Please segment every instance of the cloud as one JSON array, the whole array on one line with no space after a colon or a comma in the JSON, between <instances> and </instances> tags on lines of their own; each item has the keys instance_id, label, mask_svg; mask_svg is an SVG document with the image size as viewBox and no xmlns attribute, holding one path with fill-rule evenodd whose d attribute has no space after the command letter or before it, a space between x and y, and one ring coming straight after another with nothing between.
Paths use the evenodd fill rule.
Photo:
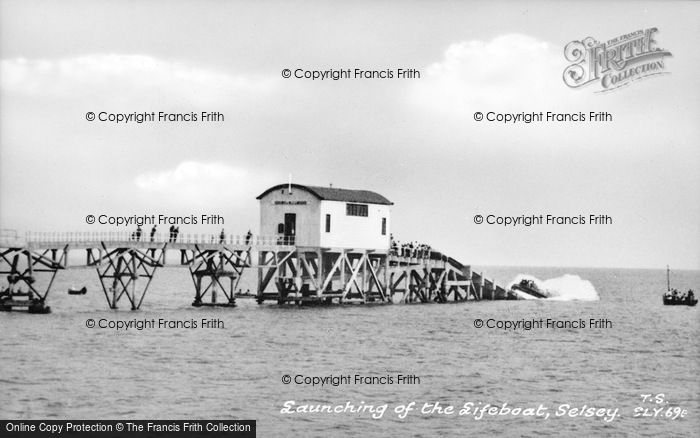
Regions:
<instances>
[{"instance_id":1,"label":"cloud","mask_svg":"<svg viewBox=\"0 0 700 438\"><path fill-rule=\"evenodd\" d=\"M269 93L275 87L275 78L243 75L231 75L219 71L161 59L146 55L130 54L95 54L76 57L57 59L27 59L23 58L5 59L0 62L0 85L3 93L15 93L32 97L50 97L62 99L99 99L101 104L120 103L132 106L136 103L156 104L165 102L205 105L236 97Z\"/></svg>"},{"instance_id":2,"label":"cloud","mask_svg":"<svg viewBox=\"0 0 700 438\"><path fill-rule=\"evenodd\" d=\"M565 64L561 50L548 43L529 36L518 34L507 34L496 38L489 42L476 40L453 43L446 50L441 61L429 65L426 69L425 79L416 82L411 98L412 102L418 106L444 114L454 114L460 117L473 112L478 108L513 106L533 108L533 103L547 103L559 97L566 88L560 76Z\"/></svg>"},{"instance_id":3,"label":"cloud","mask_svg":"<svg viewBox=\"0 0 700 438\"><path fill-rule=\"evenodd\" d=\"M220 162L206 163L191 161L186 161L179 164L173 169L149 172L140 175L135 178L134 182L143 197L162 200L167 203L191 206L208 206L249 201L254 201L254 197L268 187L276 183L280 179L272 172L262 170L231 166Z\"/></svg>"}]
</instances>

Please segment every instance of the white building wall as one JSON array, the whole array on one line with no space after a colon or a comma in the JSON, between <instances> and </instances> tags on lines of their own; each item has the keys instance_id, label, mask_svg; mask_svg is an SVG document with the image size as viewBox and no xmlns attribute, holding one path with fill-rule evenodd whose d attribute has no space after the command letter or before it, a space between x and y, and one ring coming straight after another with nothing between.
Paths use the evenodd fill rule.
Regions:
<instances>
[{"instance_id":1,"label":"white building wall","mask_svg":"<svg viewBox=\"0 0 700 438\"><path fill-rule=\"evenodd\" d=\"M389 246L389 241L391 230L390 209L389 205L368 204L368 216L347 216L346 211L346 202L324 200L320 202L320 222L318 230L320 234L320 245L324 247L331 247L365 249L374 249L387 250ZM331 214L331 233L325 232L326 214ZM387 223L385 236L381 234L382 218L386 218Z\"/></svg>"},{"instance_id":2,"label":"white building wall","mask_svg":"<svg viewBox=\"0 0 700 438\"><path fill-rule=\"evenodd\" d=\"M260 199L260 235L265 236L277 236L278 224L284 223L285 213L296 213L296 245L307 246L320 246L319 223L320 218L319 209L321 201L315 196L305 190L293 189L291 196L286 188L268 193L265 197Z\"/></svg>"}]
</instances>

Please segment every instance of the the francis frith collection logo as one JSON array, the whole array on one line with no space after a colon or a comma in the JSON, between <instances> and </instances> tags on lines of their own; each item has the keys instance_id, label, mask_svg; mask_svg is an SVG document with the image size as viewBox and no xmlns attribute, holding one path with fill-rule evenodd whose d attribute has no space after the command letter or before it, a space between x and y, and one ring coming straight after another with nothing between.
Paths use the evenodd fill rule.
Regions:
<instances>
[{"instance_id":1,"label":"the francis frith collection logo","mask_svg":"<svg viewBox=\"0 0 700 438\"><path fill-rule=\"evenodd\" d=\"M634 81L651 76L667 73L664 61L664 56L672 56L670 52L659 47L655 38L658 28L650 28L621 35L605 42L600 42L591 37L573 41L566 45L564 52L567 60L572 63L564 70L563 79L566 85L572 88L577 88L599 82L601 89L596 92L610 91L628 85Z\"/></svg>"}]
</instances>

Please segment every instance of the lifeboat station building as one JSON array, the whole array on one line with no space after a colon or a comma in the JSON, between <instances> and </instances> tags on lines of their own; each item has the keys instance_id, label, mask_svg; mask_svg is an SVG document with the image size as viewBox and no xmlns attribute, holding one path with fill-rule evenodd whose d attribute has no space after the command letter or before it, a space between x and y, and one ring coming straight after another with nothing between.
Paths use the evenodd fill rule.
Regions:
<instances>
[{"instance_id":1,"label":"lifeboat station building","mask_svg":"<svg viewBox=\"0 0 700 438\"><path fill-rule=\"evenodd\" d=\"M271 236L279 244L316 247L388 250L390 245L390 210L393 203L380 194L371 191L312 186L296 184L281 184L269 188L257 197L260 202L260 236Z\"/></svg>"}]
</instances>

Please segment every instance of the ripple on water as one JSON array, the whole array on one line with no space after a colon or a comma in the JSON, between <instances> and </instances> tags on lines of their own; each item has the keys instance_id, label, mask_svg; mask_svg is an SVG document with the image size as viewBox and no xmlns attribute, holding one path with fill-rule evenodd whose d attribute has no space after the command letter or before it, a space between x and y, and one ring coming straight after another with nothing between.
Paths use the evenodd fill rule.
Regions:
<instances>
[{"instance_id":1,"label":"ripple on water","mask_svg":"<svg viewBox=\"0 0 700 438\"><path fill-rule=\"evenodd\" d=\"M2 322L0 412L11 418L257 418L261 436L348 436L460 436L466 431L475 436L590 436L689 435L700 426L697 416L677 423L636 422L630 417L640 392L663 392L674 402L692 412L700 412L696 370L700 359L698 309L671 310L660 307L655 285L663 288L664 271L585 270L577 274L594 284L602 299L597 302L477 303L419 306L351 306L316 308L262 306L245 301L237 309L195 309L190 306L191 290L182 287L190 279L179 269L171 276L160 276L146 300L143 316L185 320L210 316L224 319L226 329L218 331L158 330L122 333L84 329L85 318L134 318L130 311L106 312L101 301L57 299L55 313L38 319L16 314ZM279 411L285 400L320 400L334 404L365 402L392 404L445 400L460 405L465 402L530 405L564 403L575 405L618 405L630 415L613 423L562 418L545 422L516 419L477 421L464 418L412 417L401 420L388 413L379 421L361 415L283 415ZM542 317L555 319L608 317L615 325L609 330L538 330L511 332L473 328L473 318L529 319ZM319 376L358 373L366 375L418 374L421 385L353 386L314 388L280 383L282 374ZM503 269L498 278L512 278L523 271ZM533 272L539 278L553 278L560 270ZM689 279L700 284L700 273Z\"/></svg>"}]
</instances>

